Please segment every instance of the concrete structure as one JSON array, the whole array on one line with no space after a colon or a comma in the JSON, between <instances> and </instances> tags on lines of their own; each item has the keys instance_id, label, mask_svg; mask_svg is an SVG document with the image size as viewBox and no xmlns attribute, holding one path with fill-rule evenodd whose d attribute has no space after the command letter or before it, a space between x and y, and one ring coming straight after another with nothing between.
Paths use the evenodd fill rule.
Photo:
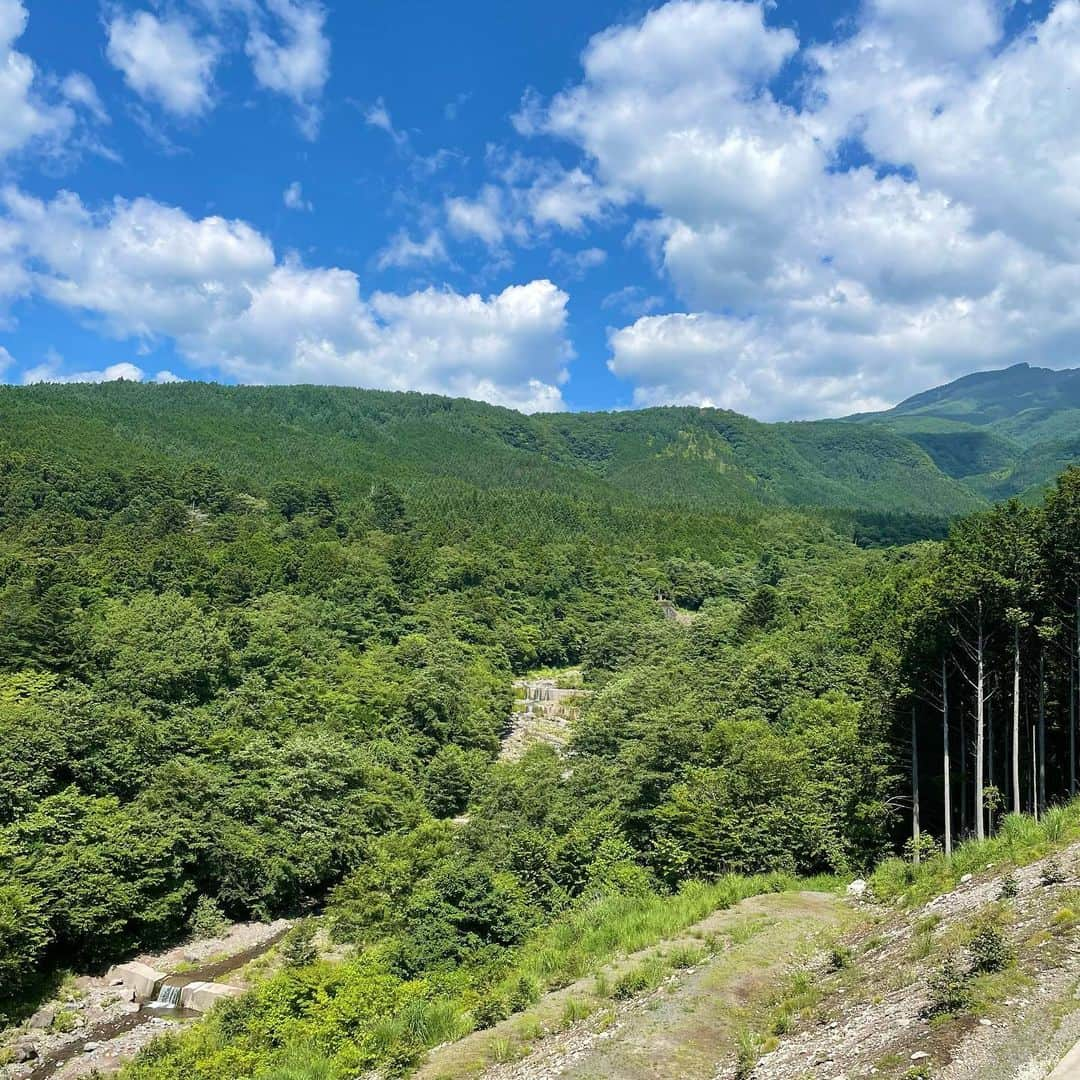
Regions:
<instances>
[{"instance_id":1,"label":"concrete structure","mask_svg":"<svg viewBox=\"0 0 1080 1080\"><path fill-rule=\"evenodd\" d=\"M233 986L211 982L192 982L182 987L180 1001L181 1007L206 1013L222 1000L242 995L245 991L240 988Z\"/></svg>"},{"instance_id":2,"label":"concrete structure","mask_svg":"<svg viewBox=\"0 0 1080 1080\"><path fill-rule=\"evenodd\" d=\"M133 990L136 998L148 1001L154 1000L162 983L167 978L166 973L158 971L140 962L135 961L119 965L110 970L109 975L110 979L119 979L124 986Z\"/></svg>"}]
</instances>

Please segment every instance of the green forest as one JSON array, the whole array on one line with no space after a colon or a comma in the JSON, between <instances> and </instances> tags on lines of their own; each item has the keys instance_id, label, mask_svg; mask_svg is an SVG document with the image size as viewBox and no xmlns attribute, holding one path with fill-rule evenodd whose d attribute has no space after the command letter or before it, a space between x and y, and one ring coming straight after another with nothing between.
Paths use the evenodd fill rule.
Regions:
<instances>
[{"instance_id":1,"label":"green forest","mask_svg":"<svg viewBox=\"0 0 1080 1080\"><path fill-rule=\"evenodd\" d=\"M138 1080L347 1078L374 1067L406 1074L429 1045L508 1015L575 970L567 940L589 942L590 920L677 903L704 910L815 875L863 875L893 853L922 858L965 837L991 834L1008 812L1038 812L1076 793L1080 628L1080 468L1004 503L940 470L923 447L880 424L765 425L710 409L538 417L448 399L347 390L116 385L0 389L0 1014L23 1018L62 969L87 971L182 939L208 911L233 920L316 915L338 958L318 958L310 919L289 934L284 968L183 1034L160 1040L126 1068ZM590 695L564 752L536 746L517 762L498 761L517 675L574 667Z\"/></svg>"}]
</instances>

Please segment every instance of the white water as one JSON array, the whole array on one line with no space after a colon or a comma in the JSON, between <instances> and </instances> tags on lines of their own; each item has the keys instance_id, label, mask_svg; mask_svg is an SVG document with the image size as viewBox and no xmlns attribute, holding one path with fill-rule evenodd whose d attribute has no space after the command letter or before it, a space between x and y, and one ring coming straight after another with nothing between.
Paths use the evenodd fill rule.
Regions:
<instances>
[{"instance_id":1,"label":"white water","mask_svg":"<svg viewBox=\"0 0 1080 1080\"><path fill-rule=\"evenodd\" d=\"M180 1007L182 987L173 985L162 985L159 990L157 999L152 1003L152 1007L159 1008L175 1008Z\"/></svg>"}]
</instances>

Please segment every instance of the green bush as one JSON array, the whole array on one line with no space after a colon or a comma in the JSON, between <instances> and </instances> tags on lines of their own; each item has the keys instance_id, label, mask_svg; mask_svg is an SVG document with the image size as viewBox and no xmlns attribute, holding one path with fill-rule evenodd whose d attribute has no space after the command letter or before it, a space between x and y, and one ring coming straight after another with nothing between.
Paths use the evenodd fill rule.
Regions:
<instances>
[{"instance_id":1,"label":"green bush","mask_svg":"<svg viewBox=\"0 0 1080 1080\"><path fill-rule=\"evenodd\" d=\"M970 959L970 973L975 974L994 973L1002 970L1011 965L1014 959L1014 951L1004 930L989 918L984 918L973 932L967 946Z\"/></svg>"},{"instance_id":2,"label":"green bush","mask_svg":"<svg viewBox=\"0 0 1080 1080\"><path fill-rule=\"evenodd\" d=\"M960 967L955 955L950 954L944 958L939 969L928 977L928 1001L923 1014L929 1018L966 1011L971 1004L970 975Z\"/></svg>"},{"instance_id":3,"label":"green bush","mask_svg":"<svg viewBox=\"0 0 1080 1080\"><path fill-rule=\"evenodd\" d=\"M190 935L196 939L208 939L215 938L222 934L229 924L227 919L219 904L213 897L203 895L198 898L189 923Z\"/></svg>"}]
</instances>

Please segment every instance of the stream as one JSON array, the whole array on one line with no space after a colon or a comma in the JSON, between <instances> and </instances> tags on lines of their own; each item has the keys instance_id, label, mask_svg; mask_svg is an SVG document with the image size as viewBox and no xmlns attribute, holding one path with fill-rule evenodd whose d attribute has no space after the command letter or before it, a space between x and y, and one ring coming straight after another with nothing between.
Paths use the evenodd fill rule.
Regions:
<instances>
[{"instance_id":1,"label":"stream","mask_svg":"<svg viewBox=\"0 0 1080 1080\"><path fill-rule=\"evenodd\" d=\"M196 1019L201 1013L168 1002L178 1000L178 989L198 981L214 982L222 976L238 969L265 953L285 935L286 928L261 942L228 956L167 977L155 1002L141 1001L139 1010L96 1024L79 1031L71 1042L43 1055L30 1072L23 1074L26 1080L48 1080L75 1058L91 1058L84 1048L89 1043L97 1043L106 1051L109 1044L130 1032L158 1021L157 1027L167 1031L166 1024ZM116 1055L109 1060L116 1062L122 1055Z\"/></svg>"}]
</instances>

